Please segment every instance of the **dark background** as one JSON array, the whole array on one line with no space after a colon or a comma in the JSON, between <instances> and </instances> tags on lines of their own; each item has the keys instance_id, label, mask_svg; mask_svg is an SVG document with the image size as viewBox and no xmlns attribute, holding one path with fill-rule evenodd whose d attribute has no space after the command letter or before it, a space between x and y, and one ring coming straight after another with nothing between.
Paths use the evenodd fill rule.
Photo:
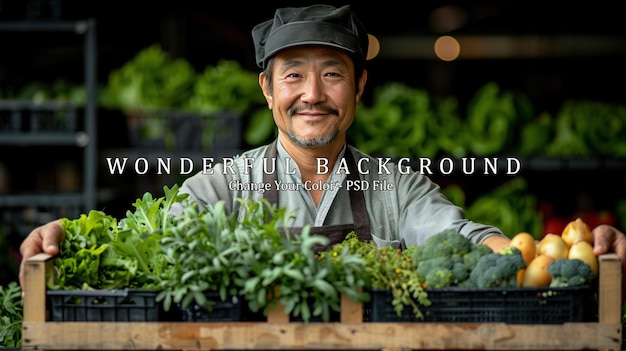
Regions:
<instances>
[{"instance_id":1,"label":"dark background","mask_svg":"<svg viewBox=\"0 0 626 351\"><path fill-rule=\"evenodd\" d=\"M401 81L439 95L454 95L465 100L487 81L496 81L504 87L522 90L542 109L556 110L564 99L591 99L620 102L624 100L626 71L623 66L626 50L626 28L617 2L597 1L578 4L554 2L504 1L441 1L415 2L385 1L368 4L361 2L350 5L371 33L379 37L381 42L381 55L369 63L370 72L369 91L376 85L389 81ZM204 1L162 1L0 0L0 21L14 20L57 19L69 20L91 18L97 19L98 53L98 78L105 82L110 71L121 66L143 48L158 42L173 55L186 58L199 70L222 59L236 59L246 68L256 70L250 31L254 25L273 16L275 8L286 6L302 6L316 3L309 1L258 1L249 3ZM385 46L388 41L401 37L434 38L443 34L459 36L475 35L485 37L519 38L526 36L544 40L568 41L570 49L538 57L520 53L502 58L484 58L446 62L424 56L401 57L402 49ZM25 60L23 55L12 55L12 46L0 55L0 84L23 84L34 79L53 79L61 75L80 82L76 67L80 62L68 61L67 51L80 49L56 38L41 42L19 41L20 51L38 50L47 45L51 49L43 55L38 51ZM437 9L457 9L465 21L455 28L438 30L432 21ZM0 43L19 39L9 33L0 33ZM610 47L602 46L603 39L611 39ZM328 1L339 7L346 2ZM452 24L452 17L444 23Z\"/></svg>"},{"instance_id":2,"label":"dark background","mask_svg":"<svg viewBox=\"0 0 626 351\"><path fill-rule=\"evenodd\" d=\"M458 97L462 107L481 86L493 80L504 88L520 90L529 97L537 109L555 113L566 99L588 99L625 104L626 58L626 28L620 2L598 1L577 3L517 1L421 1L413 2L389 0L382 2L358 2L350 5L370 32L380 38L381 54L369 63L368 85L364 98L368 99L376 86L393 81L403 82L413 87L426 89L433 95ZM97 77L100 84L106 83L109 73L125 64L144 48L157 43L174 56L186 58L198 71L223 59L237 60L245 68L256 71L253 46L250 33L254 25L272 17L277 7L311 5L313 1L261 1L251 2L112 0L0 0L0 21L71 21L92 18L97 21ZM14 92L35 81L49 83L61 78L79 84L83 82L82 36L62 35L58 33L27 33L0 32L0 94ZM530 192L558 206L563 216L585 206L598 209L612 208L626 188L623 168L609 170L595 169L534 172L526 175L530 185ZM532 46L524 43L510 47L515 53L497 57L487 55L445 63L433 57L428 43L443 34L489 41L498 39L494 49L502 49L508 40L531 39ZM29 189L41 179L48 181L50 169L40 165L40 161L62 163L61 155L75 160L81 156L64 153L26 155L23 149L0 148L0 161L15 161L15 179L23 180ZM98 145L116 144L127 136L120 118L98 112ZM108 204L103 210L120 217L130 203L148 189L147 179L121 179L126 196ZM486 177L467 178L466 191L476 197L503 180ZM20 230L12 238L10 255L16 255L16 250L27 230ZM441 13L458 14L440 22L434 21ZM395 45L398 40L415 41L413 45ZM458 25L441 29L442 24L453 24L460 19ZM331 5L342 6L346 2L328 1ZM436 179L444 186L448 179ZM162 187L163 181L157 178L158 187ZM12 262L11 270L15 270L17 262Z\"/></svg>"},{"instance_id":3,"label":"dark background","mask_svg":"<svg viewBox=\"0 0 626 351\"><path fill-rule=\"evenodd\" d=\"M381 50L379 56L368 63L369 79L364 98L369 99L376 86L392 81L400 81L417 88L423 88L433 95L458 97L461 109L481 86L490 81L498 82L502 88L519 90L530 98L538 113L545 111L555 114L566 99L586 99L622 103L626 103L626 68L626 28L618 2L600 1L577 3L518 1L427 1L411 2L389 1L371 3L359 2L350 5L370 32L380 38ZM245 68L256 71L250 30L257 23L272 18L277 7L311 5L315 1L260 1L245 3L233 1L174 1L120 0L100 1L66 0L0 0L0 21L77 20L92 18L97 21L97 77L101 84L106 83L109 73L132 59L138 52L156 42L174 56L186 58L198 71L223 59L237 60ZM19 88L34 81L51 82L61 77L79 83L83 81L82 37L55 33L26 33L0 32L0 91ZM447 62L438 60L432 55L428 42L443 34L482 40L505 39L490 49L506 48L506 40L532 39L535 44L519 43L511 48L514 53L496 57L487 55ZM127 135L113 117L99 113L99 145L115 144ZM413 40L417 44L400 46L393 43L400 39ZM449 15L442 21L435 21L443 12ZM346 2L328 1L331 5L342 6ZM600 173L587 173L592 182ZM130 196L142 193L145 187Z\"/></svg>"}]
</instances>

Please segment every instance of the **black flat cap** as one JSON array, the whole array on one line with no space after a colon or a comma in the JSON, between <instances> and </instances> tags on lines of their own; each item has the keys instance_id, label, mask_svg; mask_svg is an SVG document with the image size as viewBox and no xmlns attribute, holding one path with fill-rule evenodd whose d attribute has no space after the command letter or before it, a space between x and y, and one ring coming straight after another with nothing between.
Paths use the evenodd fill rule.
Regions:
<instances>
[{"instance_id":1,"label":"black flat cap","mask_svg":"<svg viewBox=\"0 0 626 351\"><path fill-rule=\"evenodd\" d=\"M255 47L257 65L264 70L268 59L279 51L290 47L302 45L326 45L345 50L356 60L363 61L357 63L364 63L367 57L369 41L367 32L362 24L347 5L339 8L327 5L315 5L307 7L297 8L292 7L276 9L274 18L256 25L252 31L252 35Z\"/></svg>"}]
</instances>

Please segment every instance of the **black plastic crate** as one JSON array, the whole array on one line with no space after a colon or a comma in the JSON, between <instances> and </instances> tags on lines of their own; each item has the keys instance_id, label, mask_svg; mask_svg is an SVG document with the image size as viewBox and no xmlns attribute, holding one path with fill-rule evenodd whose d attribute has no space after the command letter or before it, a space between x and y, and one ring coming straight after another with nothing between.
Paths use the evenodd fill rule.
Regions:
<instances>
[{"instance_id":1,"label":"black plastic crate","mask_svg":"<svg viewBox=\"0 0 626 351\"><path fill-rule=\"evenodd\" d=\"M266 321L267 319L263 312L253 312L249 309L245 300L240 297L231 295L226 298L226 300L222 300L217 292L204 292L207 299L213 302L212 309L208 311L195 303L186 308L178 307L182 313L182 320L190 322L218 322L259 321ZM340 311L331 311L330 316L330 322L338 322L340 319ZM290 315L289 322L303 322L303 318L299 316ZM308 322L324 322L322 316L311 316Z\"/></svg>"},{"instance_id":2,"label":"black plastic crate","mask_svg":"<svg viewBox=\"0 0 626 351\"><path fill-rule=\"evenodd\" d=\"M143 322L148 321L171 320L171 316L163 310L162 305L156 301L157 291L134 289L125 289L123 290L47 290L47 296L49 316L49 321L118 321Z\"/></svg>"},{"instance_id":3,"label":"black plastic crate","mask_svg":"<svg viewBox=\"0 0 626 351\"><path fill-rule=\"evenodd\" d=\"M453 287L438 289L427 289L428 298L431 302L431 306L419 306L424 318L420 319L415 316L411 307L406 305L401 315L397 314L392 305L392 296L386 290L374 290L370 292L372 296L371 302L364 306L364 320L374 322L448 322L452 323L493 322L501 322L511 324L560 324L568 322L587 322L596 319L597 304L595 297L595 289L588 287L536 288L470 288Z\"/></svg>"},{"instance_id":4,"label":"black plastic crate","mask_svg":"<svg viewBox=\"0 0 626 351\"><path fill-rule=\"evenodd\" d=\"M208 300L212 302L212 308L208 310L194 303L186 308L179 307L182 313L182 320L190 322L227 322L242 321L246 319L246 314L244 314L244 299L234 295L227 296L226 300L222 300L217 292L211 292L213 291L204 293Z\"/></svg>"}]
</instances>

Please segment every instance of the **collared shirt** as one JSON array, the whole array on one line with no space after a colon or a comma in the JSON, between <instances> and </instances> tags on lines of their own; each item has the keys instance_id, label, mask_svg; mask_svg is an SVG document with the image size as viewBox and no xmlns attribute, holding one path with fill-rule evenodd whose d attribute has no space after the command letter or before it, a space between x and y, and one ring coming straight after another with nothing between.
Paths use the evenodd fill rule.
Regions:
<instances>
[{"instance_id":1,"label":"collared shirt","mask_svg":"<svg viewBox=\"0 0 626 351\"><path fill-rule=\"evenodd\" d=\"M231 212L243 214L238 198L260 200L266 186L279 186L278 198L280 206L286 208L288 213L294 216L291 226L295 227L351 224L353 219L346 173L348 167L337 161L326 184L304 182L296 164L278 141L277 145L278 159L263 159L267 145L250 150L234 158L215 163L212 168L200 172L188 178L182 183L180 192L189 194L191 200L203 206L223 200ZM344 151L350 148L359 167L360 188L355 184L351 184L352 191L363 191L369 217L372 239L380 246L404 247L424 244L428 237L448 229L456 230L473 242L480 243L492 235L504 235L495 227L473 222L465 218L463 209L451 203L440 191L440 187L423 174L413 171L408 166L400 167L396 164L367 155L347 144L337 160L342 160ZM325 190L317 207L308 191L312 186L322 186ZM264 172L277 172L278 184L264 184L263 179ZM172 209L174 214L180 213L182 207L178 205ZM322 172L325 160L321 158L318 163Z\"/></svg>"}]
</instances>

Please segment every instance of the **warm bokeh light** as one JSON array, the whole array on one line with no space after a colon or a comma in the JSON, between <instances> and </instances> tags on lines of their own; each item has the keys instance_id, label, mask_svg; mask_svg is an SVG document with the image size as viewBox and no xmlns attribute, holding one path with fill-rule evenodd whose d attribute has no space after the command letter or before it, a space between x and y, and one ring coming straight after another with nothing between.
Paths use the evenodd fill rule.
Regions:
<instances>
[{"instance_id":1,"label":"warm bokeh light","mask_svg":"<svg viewBox=\"0 0 626 351\"><path fill-rule=\"evenodd\" d=\"M434 48L435 53L438 58L444 61L452 61L458 58L460 53L460 45L458 41L454 38L450 36L442 36L435 41Z\"/></svg>"},{"instance_id":2,"label":"warm bokeh light","mask_svg":"<svg viewBox=\"0 0 626 351\"><path fill-rule=\"evenodd\" d=\"M368 34L369 40L369 46L367 55L366 60L370 60L374 58L379 54L380 50L380 44L378 38L371 34Z\"/></svg>"}]
</instances>

